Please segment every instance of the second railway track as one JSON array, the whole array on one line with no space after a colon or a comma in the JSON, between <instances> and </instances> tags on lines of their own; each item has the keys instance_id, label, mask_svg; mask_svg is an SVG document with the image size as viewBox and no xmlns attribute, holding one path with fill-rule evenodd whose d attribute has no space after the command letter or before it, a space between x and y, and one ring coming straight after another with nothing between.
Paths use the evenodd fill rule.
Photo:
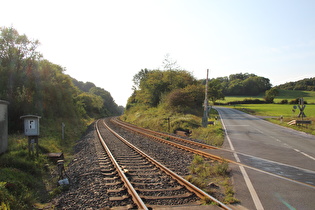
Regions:
<instances>
[{"instance_id":1,"label":"second railway track","mask_svg":"<svg viewBox=\"0 0 315 210\"><path fill-rule=\"evenodd\" d=\"M106 157L107 156L112 154L111 163L109 163L108 158L104 159L104 165L109 164L117 163L116 170L104 168L102 169L104 173L108 174L108 178L103 179L108 181L112 187L108 192L111 193L110 199L112 204L110 205L121 206L128 206L132 208L146 209L147 208L154 208L158 206L200 205L202 199L212 200L214 202L223 209L231 209L213 197L202 191L162 165L126 141L106 125L105 121L100 120L96 124L98 135L104 147L107 147ZM213 206L213 209L218 208L217 206ZM121 179L124 181L117 181Z\"/></svg>"},{"instance_id":2,"label":"second railway track","mask_svg":"<svg viewBox=\"0 0 315 210\"><path fill-rule=\"evenodd\" d=\"M200 155L213 160L224 161L226 161L232 163L236 163L235 161L228 159L223 159L222 157L212 154L203 151L203 149L217 150L218 149L222 150L222 149L203 143L199 142L195 140L189 140L179 137L168 134L163 133L154 131L147 129L138 127L128 123L121 121L116 118L111 118L111 122L120 126L133 132L135 132L150 138L172 146L181 149L185 150L192 153Z\"/></svg>"}]
</instances>

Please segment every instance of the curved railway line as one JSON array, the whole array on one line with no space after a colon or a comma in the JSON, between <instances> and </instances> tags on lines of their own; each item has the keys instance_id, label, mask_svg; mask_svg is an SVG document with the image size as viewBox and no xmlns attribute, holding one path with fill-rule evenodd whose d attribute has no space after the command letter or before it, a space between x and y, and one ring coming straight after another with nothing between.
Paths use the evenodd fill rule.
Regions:
<instances>
[{"instance_id":1,"label":"curved railway line","mask_svg":"<svg viewBox=\"0 0 315 210\"><path fill-rule=\"evenodd\" d=\"M183 205L199 205L203 199L210 200L219 206L213 206L213 209L219 208L222 209L230 209L230 208L212 196L206 193L190 183L175 173L134 146L108 126L104 120L100 120L96 122L96 130L100 141L104 149L104 159L101 159L103 167L101 169L103 174L106 175L105 182L112 188L108 190L110 197L111 206L125 206L129 208L148 209L154 208L158 206Z\"/></svg>"}]
</instances>

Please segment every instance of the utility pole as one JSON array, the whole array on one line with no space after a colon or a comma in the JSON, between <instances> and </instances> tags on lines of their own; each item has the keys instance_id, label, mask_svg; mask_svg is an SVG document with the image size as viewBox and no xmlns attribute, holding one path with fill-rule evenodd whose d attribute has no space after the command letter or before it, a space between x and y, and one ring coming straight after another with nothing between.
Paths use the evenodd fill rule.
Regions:
<instances>
[{"instance_id":1,"label":"utility pole","mask_svg":"<svg viewBox=\"0 0 315 210\"><path fill-rule=\"evenodd\" d=\"M207 69L206 85L205 86L205 93L204 108L204 112L202 120L202 125L203 127L207 127L208 123L208 93L207 95L208 89L208 77L209 69Z\"/></svg>"}]
</instances>

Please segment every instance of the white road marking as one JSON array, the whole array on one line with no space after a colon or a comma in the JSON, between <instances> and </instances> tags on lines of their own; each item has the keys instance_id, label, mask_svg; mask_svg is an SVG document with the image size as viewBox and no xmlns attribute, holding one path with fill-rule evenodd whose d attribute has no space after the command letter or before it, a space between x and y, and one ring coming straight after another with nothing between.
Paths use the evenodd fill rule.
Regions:
<instances>
[{"instance_id":1,"label":"white road marking","mask_svg":"<svg viewBox=\"0 0 315 210\"><path fill-rule=\"evenodd\" d=\"M257 210L264 210L264 209L261 202L253 185L244 167L240 165L239 166L239 167L243 176L248 189L250 193L254 203ZM229 143L230 147L233 152L235 158L237 162L240 162L240 160L236 152L235 151L234 147L228 135L226 127L221 117L221 122L225 131L226 136ZM220 112L219 113L220 115Z\"/></svg>"},{"instance_id":2,"label":"white road marking","mask_svg":"<svg viewBox=\"0 0 315 210\"><path fill-rule=\"evenodd\" d=\"M234 127L241 126L250 126L248 125L226 125L229 126L236 126Z\"/></svg>"},{"instance_id":3,"label":"white road marking","mask_svg":"<svg viewBox=\"0 0 315 210\"><path fill-rule=\"evenodd\" d=\"M315 160L315 158L303 152L300 152L300 153L309 158Z\"/></svg>"},{"instance_id":4,"label":"white road marking","mask_svg":"<svg viewBox=\"0 0 315 210\"><path fill-rule=\"evenodd\" d=\"M257 131L268 136L269 137L277 141L278 142L279 142L283 143L283 145L294 150L295 151L313 160L315 160L315 157L314 157L303 152L299 150L294 148L290 145L286 144L288 143L284 143L281 140L270 135L264 133L260 130L256 128L255 128Z\"/></svg>"},{"instance_id":5,"label":"white road marking","mask_svg":"<svg viewBox=\"0 0 315 210\"><path fill-rule=\"evenodd\" d=\"M264 209L260 200L256 192L245 169L243 166L239 166L240 169L243 176L245 180L245 182L249 190L255 205L257 210L264 210Z\"/></svg>"}]
</instances>

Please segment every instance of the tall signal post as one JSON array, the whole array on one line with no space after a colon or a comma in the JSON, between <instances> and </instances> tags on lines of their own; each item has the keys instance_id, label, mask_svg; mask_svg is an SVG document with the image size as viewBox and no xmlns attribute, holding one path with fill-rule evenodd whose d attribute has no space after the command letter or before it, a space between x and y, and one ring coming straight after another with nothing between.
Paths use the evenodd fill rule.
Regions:
<instances>
[{"instance_id":1,"label":"tall signal post","mask_svg":"<svg viewBox=\"0 0 315 210\"><path fill-rule=\"evenodd\" d=\"M205 86L205 93L204 108L204 112L202 120L202 125L203 127L207 127L208 123L208 93L207 95L208 89L208 77L209 69L207 69L206 85Z\"/></svg>"}]
</instances>

